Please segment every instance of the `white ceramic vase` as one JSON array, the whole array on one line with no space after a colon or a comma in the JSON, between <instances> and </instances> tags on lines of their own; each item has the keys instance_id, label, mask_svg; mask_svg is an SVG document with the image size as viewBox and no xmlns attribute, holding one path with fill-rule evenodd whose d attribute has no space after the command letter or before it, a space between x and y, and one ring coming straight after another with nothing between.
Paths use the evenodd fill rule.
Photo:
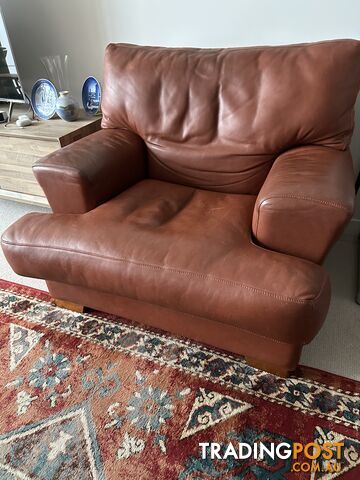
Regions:
<instances>
[{"instance_id":1,"label":"white ceramic vase","mask_svg":"<svg viewBox=\"0 0 360 480\"><path fill-rule=\"evenodd\" d=\"M56 112L59 116L61 118L66 121L73 121L77 119L79 114L79 105L75 98L70 95L69 91L60 91L58 99L56 105Z\"/></svg>"}]
</instances>

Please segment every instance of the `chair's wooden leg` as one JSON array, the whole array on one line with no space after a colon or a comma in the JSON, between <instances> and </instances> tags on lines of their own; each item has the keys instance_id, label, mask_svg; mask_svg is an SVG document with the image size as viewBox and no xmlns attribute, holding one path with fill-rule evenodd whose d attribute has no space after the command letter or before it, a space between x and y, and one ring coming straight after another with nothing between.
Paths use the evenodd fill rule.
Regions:
<instances>
[{"instance_id":1,"label":"chair's wooden leg","mask_svg":"<svg viewBox=\"0 0 360 480\"><path fill-rule=\"evenodd\" d=\"M262 370L280 377L286 378L288 377L290 372L287 368L272 364L272 363L260 360L250 357L245 357L247 364L255 368Z\"/></svg>"},{"instance_id":2,"label":"chair's wooden leg","mask_svg":"<svg viewBox=\"0 0 360 480\"><path fill-rule=\"evenodd\" d=\"M69 301L58 299L53 299L53 302L59 307L64 308L69 310L74 311L78 313L83 313L84 311L84 307L83 305L79 305L75 303Z\"/></svg>"}]
</instances>

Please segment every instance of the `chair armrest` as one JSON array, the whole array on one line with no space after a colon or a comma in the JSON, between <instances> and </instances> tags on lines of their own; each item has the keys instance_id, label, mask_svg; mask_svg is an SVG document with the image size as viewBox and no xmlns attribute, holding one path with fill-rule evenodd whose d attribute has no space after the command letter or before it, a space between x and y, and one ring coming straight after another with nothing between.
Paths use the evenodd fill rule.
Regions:
<instances>
[{"instance_id":1,"label":"chair armrest","mask_svg":"<svg viewBox=\"0 0 360 480\"><path fill-rule=\"evenodd\" d=\"M55 213L84 213L91 210L143 178L145 174L145 145L139 136L129 131L113 129L104 129L96 132L48 155L35 163L33 167L33 171L52 208Z\"/></svg>"},{"instance_id":2,"label":"chair armrest","mask_svg":"<svg viewBox=\"0 0 360 480\"><path fill-rule=\"evenodd\" d=\"M252 227L254 236L257 242L266 248L303 258L320 264L331 247L340 235L353 214L355 193L353 164L349 150L341 151L326 147L316 146L306 146L290 150L280 155L274 163L258 195L254 210Z\"/></svg>"}]
</instances>

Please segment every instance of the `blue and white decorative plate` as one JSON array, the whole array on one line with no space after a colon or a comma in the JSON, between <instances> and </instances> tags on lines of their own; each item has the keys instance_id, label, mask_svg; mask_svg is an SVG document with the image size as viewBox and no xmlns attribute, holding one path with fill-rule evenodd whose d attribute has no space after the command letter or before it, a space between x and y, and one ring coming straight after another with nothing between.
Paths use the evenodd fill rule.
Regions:
<instances>
[{"instance_id":1,"label":"blue and white decorative plate","mask_svg":"<svg viewBox=\"0 0 360 480\"><path fill-rule=\"evenodd\" d=\"M52 82L46 79L38 79L35 83L32 89L31 96L31 101L34 112L36 116L42 119L47 120L53 117L55 113L58 94L56 89Z\"/></svg>"},{"instance_id":2,"label":"blue and white decorative plate","mask_svg":"<svg viewBox=\"0 0 360 480\"><path fill-rule=\"evenodd\" d=\"M88 114L94 115L98 113L100 109L101 97L101 88L100 84L95 77L89 76L85 81L83 85L82 92L82 101L85 112Z\"/></svg>"}]
</instances>

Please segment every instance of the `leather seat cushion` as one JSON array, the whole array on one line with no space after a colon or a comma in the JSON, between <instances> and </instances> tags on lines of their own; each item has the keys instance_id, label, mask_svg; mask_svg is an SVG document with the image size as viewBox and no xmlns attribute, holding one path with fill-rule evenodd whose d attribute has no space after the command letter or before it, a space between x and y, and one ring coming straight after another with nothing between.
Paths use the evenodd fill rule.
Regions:
<instances>
[{"instance_id":1,"label":"leather seat cushion","mask_svg":"<svg viewBox=\"0 0 360 480\"><path fill-rule=\"evenodd\" d=\"M214 192L148 179L138 183L106 203L85 214L29 214L10 227L2 237L5 254L18 273L90 288L160 305L191 314L234 325L240 328L285 342L301 344L310 341L320 328L326 314L329 300L329 285L327 275L321 267L307 261L261 248L251 241L251 222L256 196Z\"/></svg>"}]
</instances>

